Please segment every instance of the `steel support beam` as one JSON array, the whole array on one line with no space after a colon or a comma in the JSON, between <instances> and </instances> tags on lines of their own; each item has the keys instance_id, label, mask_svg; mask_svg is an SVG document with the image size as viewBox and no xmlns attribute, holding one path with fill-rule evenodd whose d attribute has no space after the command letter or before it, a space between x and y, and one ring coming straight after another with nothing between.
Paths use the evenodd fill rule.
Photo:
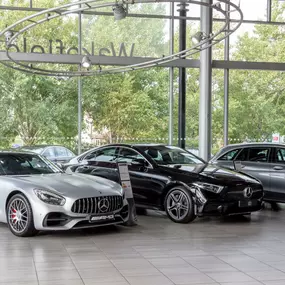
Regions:
<instances>
[{"instance_id":1,"label":"steel support beam","mask_svg":"<svg viewBox=\"0 0 285 285\"><path fill-rule=\"evenodd\" d=\"M228 132L229 110L229 70L227 67L224 71L224 123L224 146L228 145ZM225 40L224 45L224 59L225 61L229 61L229 60L230 38L228 36ZM229 4L226 4L226 11L230 12L229 11L229 8L230 10ZM230 28L228 24L228 29Z\"/></svg>"},{"instance_id":2,"label":"steel support beam","mask_svg":"<svg viewBox=\"0 0 285 285\"><path fill-rule=\"evenodd\" d=\"M37 8L10 6L6 6L0 5L0 10L15 11L20 11L39 12L48 9L46 8ZM171 19L171 15L146 14L138 14L130 13L129 12L128 17L139 18L148 18L167 19ZM274 25L278 25L282 26L285 25L285 22L274 22L255 20L248 20L244 19L242 23L251 24L261 24L268 25L266 24ZM83 11L82 14L87 15L101 15L114 17L113 13L111 12L88 11ZM200 21L200 17L183 17L184 19L192 21ZM214 23L215 22L225 22L225 20L220 18L213 18ZM174 16L174 20L178 20L182 18L179 16ZM230 23L235 23L239 20L231 19Z\"/></svg>"},{"instance_id":3,"label":"steel support beam","mask_svg":"<svg viewBox=\"0 0 285 285\"><path fill-rule=\"evenodd\" d=\"M203 159L207 161L210 157L211 151L211 124L212 92L212 48L204 49L200 54L200 93L199 116L199 154ZM212 9L207 7L201 6L201 31L207 35L211 34L212 30ZM212 3L212 0L201 0L201 2Z\"/></svg>"},{"instance_id":4,"label":"steel support beam","mask_svg":"<svg viewBox=\"0 0 285 285\"><path fill-rule=\"evenodd\" d=\"M180 67L179 70L179 88L178 111L178 144L181 148L185 148L186 144L186 71L185 67ZM179 22L179 51L182 51L186 49L186 20L184 19L180 19ZM180 17L186 17L187 11L186 6L187 8L187 3L180 3L179 5L179 9L178 9Z\"/></svg>"},{"instance_id":5,"label":"steel support beam","mask_svg":"<svg viewBox=\"0 0 285 285\"><path fill-rule=\"evenodd\" d=\"M18 61L31 63L35 62L42 63L74 64L78 64L81 60L82 56L78 55L60 54L50 54L28 53L10 53L11 57ZM251 70L278 71L285 71L285 63L271 62L256 62L234 61L216 60L212 60L212 68L219 69ZM132 64L135 64L151 60L156 58L135 57L95 56L90 56L90 61L91 59L93 65L113 65L117 66L121 65L124 66ZM196 68L200 67L200 60L184 59L176 59L178 60L159 65L162 67L175 67ZM8 61L5 51L0 51L0 61Z\"/></svg>"},{"instance_id":6,"label":"steel support beam","mask_svg":"<svg viewBox=\"0 0 285 285\"><path fill-rule=\"evenodd\" d=\"M80 76L78 79L78 155L81 154L82 133L82 79ZM78 16L78 48L79 54L82 54L82 20L81 13L79 13ZM81 64L79 64L78 68L81 69Z\"/></svg>"},{"instance_id":7,"label":"steel support beam","mask_svg":"<svg viewBox=\"0 0 285 285\"><path fill-rule=\"evenodd\" d=\"M267 22L271 22L272 14L272 0L267 0Z\"/></svg>"},{"instance_id":8,"label":"steel support beam","mask_svg":"<svg viewBox=\"0 0 285 285\"><path fill-rule=\"evenodd\" d=\"M174 67L170 67L169 70L169 118L168 137L168 143L169 145L173 145L173 120L174 100L174 90L173 86L174 74ZM170 39L169 44L169 50L170 54L174 54L174 21L173 17L170 21L169 26L169 35ZM174 3L170 3L170 15L174 17Z\"/></svg>"}]
</instances>

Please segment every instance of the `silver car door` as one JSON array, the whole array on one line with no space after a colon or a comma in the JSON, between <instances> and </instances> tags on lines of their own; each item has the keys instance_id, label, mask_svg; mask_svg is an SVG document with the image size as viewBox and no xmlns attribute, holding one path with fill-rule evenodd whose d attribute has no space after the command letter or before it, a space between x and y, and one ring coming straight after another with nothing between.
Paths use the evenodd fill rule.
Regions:
<instances>
[{"instance_id":1,"label":"silver car door","mask_svg":"<svg viewBox=\"0 0 285 285\"><path fill-rule=\"evenodd\" d=\"M275 147L277 148L274 148L273 156L273 160L271 164L270 163L271 169L271 182L270 195L268 198L271 200L283 202L285 201L285 148L279 147Z\"/></svg>"},{"instance_id":2,"label":"silver car door","mask_svg":"<svg viewBox=\"0 0 285 285\"><path fill-rule=\"evenodd\" d=\"M250 147L244 148L243 152L236 158L235 163L240 169L235 169L242 172L243 172L252 176L256 178L262 182L265 191L270 191L270 174L271 170L270 163L270 159L271 147L265 147L259 146L257 147Z\"/></svg>"}]
</instances>

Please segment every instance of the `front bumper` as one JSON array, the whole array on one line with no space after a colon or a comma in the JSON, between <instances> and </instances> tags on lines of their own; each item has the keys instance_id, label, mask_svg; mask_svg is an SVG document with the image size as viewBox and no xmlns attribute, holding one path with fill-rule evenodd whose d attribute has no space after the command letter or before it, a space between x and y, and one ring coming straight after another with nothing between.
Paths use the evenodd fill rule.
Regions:
<instances>
[{"instance_id":1,"label":"front bumper","mask_svg":"<svg viewBox=\"0 0 285 285\"><path fill-rule=\"evenodd\" d=\"M56 206L48 205L40 201L36 200L37 204L32 204L34 220L34 224L36 229L42 231L51 231L55 230L57 231L75 229L87 228L103 226L109 225L122 224L128 221L129 215L129 208L128 203L126 199L124 199L122 208L113 212L109 213L99 214L78 214L71 212L71 208L74 201L69 201L67 200L65 206ZM91 221L92 216L97 218Z\"/></svg>"},{"instance_id":2,"label":"front bumper","mask_svg":"<svg viewBox=\"0 0 285 285\"><path fill-rule=\"evenodd\" d=\"M243 200L231 202L213 201L208 201L205 205L202 212L200 214L201 216L224 215L232 215L248 213L259 211L262 207L262 199L258 199L256 200Z\"/></svg>"}]
</instances>

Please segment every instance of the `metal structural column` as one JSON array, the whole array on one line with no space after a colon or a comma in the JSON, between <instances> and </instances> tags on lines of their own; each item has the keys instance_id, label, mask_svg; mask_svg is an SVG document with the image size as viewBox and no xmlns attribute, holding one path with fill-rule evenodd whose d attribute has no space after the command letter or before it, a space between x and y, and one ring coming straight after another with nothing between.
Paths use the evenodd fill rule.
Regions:
<instances>
[{"instance_id":1,"label":"metal structural column","mask_svg":"<svg viewBox=\"0 0 285 285\"><path fill-rule=\"evenodd\" d=\"M170 67L169 70L169 118L168 137L168 144L171 145L173 144L173 120L174 100L173 84L174 74L174 67ZM174 54L174 2L173 2L171 3L170 4L170 13L171 17L170 21L169 30L170 43L169 50L170 54Z\"/></svg>"},{"instance_id":2,"label":"metal structural column","mask_svg":"<svg viewBox=\"0 0 285 285\"><path fill-rule=\"evenodd\" d=\"M204 160L208 160L210 158L211 150L211 133L212 109L212 48L204 49L200 54L200 93L199 116L199 154ZM205 6L201 6L201 31L207 35L211 34L212 30L212 24L213 20L212 13L212 9ZM203 2L212 4L212 0L200 0Z\"/></svg>"},{"instance_id":3,"label":"metal structural column","mask_svg":"<svg viewBox=\"0 0 285 285\"><path fill-rule=\"evenodd\" d=\"M179 71L179 89L178 122L178 144L181 148L185 148L186 144L186 68L180 66ZM179 23L179 51L185 50L186 48L186 19L187 11L189 11L185 8L189 5L185 3L180 3L179 6L179 10L178 8L180 18Z\"/></svg>"},{"instance_id":4,"label":"metal structural column","mask_svg":"<svg viewBox=\"0 0 285 285\"><path fill-rule=\"evenodd\" d=\"M81 154L81 149L82 139L81 134L82 136L82 81L81 77L78 77L78 155ZM78 15L78 49L80 56L82 53L82 16L80 12ZM81 65L79 65L79 70L81 69Z\"/></svg>"},{"instance_id":5,"label":"metal structural column","mask_svg":"<svg viewBox=\"0 0 285 285\"><path fill-rule=\"evenodd\" d=\"M229 116L228 118L229 112L229 69L227 68L228 69L224 69L224 146L228 145L228 126ZM225 40L224 47L224 59L225 61L229 61L229 54L230 40L228 36ZM229 6L227 3L225 7L227 12L229 12L230 7ZM228 24L228 29L230 28Z\"/></svg>"}]
</instances>

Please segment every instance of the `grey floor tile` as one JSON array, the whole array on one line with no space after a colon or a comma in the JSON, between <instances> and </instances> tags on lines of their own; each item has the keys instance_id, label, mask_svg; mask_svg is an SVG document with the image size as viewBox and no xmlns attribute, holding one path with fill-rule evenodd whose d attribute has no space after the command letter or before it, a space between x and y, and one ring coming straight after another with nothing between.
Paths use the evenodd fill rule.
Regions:
<instances>
[{"instance_id":1,"label":"grey floor tile","mask_svg":"<svg viewBox=\"0 0 285 285\"><path fill-rule=\"evenodd\" d=\"M254 278L259 281L267 281L284 280L284 285L285 283L285 273L277 270L273 270L271 271L255 271L247 272L248 275L253 277Z\"/></svg>"},{"instance_id":2,"label":"grey floor tile","mask_svg":"<svg viewBox=\"0 0 285 285\"><path fill-rule=\"evenodd\" d=\"M115 267L119 269L119 270L123 269L140 268L152 268L153 266L149 261L143 258L140 258L136 259L113 259L111 260Z\"/></svg>"},{"instance_id":3,"label":"grey floor tile","mask_svg":"<svg viewBox=\"0 0 285 285\"><path fill-rule=\"evenodd\" d=\"M208 276L217 282L221 283L232 282L250 282L255 281L253 278L249 276L244 273L240 272L218 272L214 273L207 273Z\"/></svg>"},{"instance_id":4,"label":"grey floor tile","mask_svg":"<svg viewBox=\"0 0 285 285\"><path fill-rule=\"evenodd\" d=\"M84 281L84 285L128 285L130 284L126 281L108 282L106 282L102 283L101 281L97 282L96 280L92 279L87 279L85 280Z\"/></svg>"},{"instance_id":5,"label":"grey floor tile","mask_svg":"<svg viewBox=\"0 0 285 285\"><path fill-rule=\"evenodd\" d=\"M163 273L164 275L168 276L182 274L189 274L187 273L195 274L199 274L200 272L199 270L192 266L189 265L187 266L168 267L159 267L159 271Z\"/></svg>"},{"instance_id":6,"label":"grey floor tile","mask_svg":"<svg viewBox=\"0 0 285 285\"><path fill-rule=\"evenodd\" d=\"M173 283L178 285L198 284L211 283L215 283L215 281L205 274L201 273L197 274L187 273L189 274L180 274L168 275L168 277Z\"/></svg>"},{"instance_id":7,"label":"grey floor tile","mask_svg":"<svg viewBox=\"0 0 285 285\"><path fill-rule=\"evenodd\" d=\"M98 268L96 269L83 269L79 270L79 273L82 279L89 279L93 278L95 279L99 277L107 277L111 275L114 277L115 276L122 276L116 268Z\"/></svg>"},{"instance_id":8,"label":"grey floor tile","mask_svg":"<svg viewBox=\"0 0 285 285\"><path fill-rule=\"evenodd\" d=\"M40 281L44 281L61 280L72 280L81 279L79 273L78 274L77 270L68 270L60 271L62 270L59 270L55 271L37 271L38 280Z\"/></svg>"},{"instance_id":9,"label":"grey floor tile","mask_svg":"<svg viewBox=\"0 0 285 285\"><path fill-rule=\"evenodd\" d=\"M152 267L148 268L140 268L122 269L118 271L125 277L140 276L148 276L161 275L161 272L157 269L155 267Z\"/></svg>"},{"instance_id":10,"label":"grey floor tile","mask_svg":"<svg viewBox=\"0 0 285 285\"><path fill-rule=\"evenodd\" d=\"M77 280L57 280L41 281L40 280L39 285L84 285L83 281L79 279Z\"/></svg>"},{"instance_id":11,"label":"grey floor tile","mask_svg":"<svg viewBox=\"0 0 285 285\"><path fill-rule=\"evenodd\" d=\"M179 257L175 257L177 258L160 258L148 259L148 261L156 267L158 268L173 267L177 267L188 266L188 264L186 261Z\"/></svg>"},{"instance_id":12,"label":"grey floor tile","mask_svg":"<svg viewBox=\"0 0 285 285\"><path fill-rule=\"evenodd\" d=\"M130 277L126 277L126 278L130 285L173 285L174 283L172 282L166 277L162 275L155 275L153 276L142 276Z\"/></svg>"},{"instance_id":13,"label":"grey floor tile","mask_svg":"<svg viewBox=\"0 0 285 285\"><path fill-rule=\"evenodd\" d=\"M101 284L105 285L108 283L116 285L120 283L122 283L126 282L126 280L123 276L117 275L113 276L109 275L109 276L100 277L92 278L83 278L83 281L85 285L98 284L103 285Z\"/></svg>"},{"instance_id":14,"label":"grey floor tile","mask_svg":"<svg viewBox=\"0 0 285 285\"><path fill-rule=\"evenodd\" d=\"M263 285L263 283L256 281L252 281L254 282L235 282L225 283L221 283L219 284L226 285Z\"/></svg>"}]
</instances>

